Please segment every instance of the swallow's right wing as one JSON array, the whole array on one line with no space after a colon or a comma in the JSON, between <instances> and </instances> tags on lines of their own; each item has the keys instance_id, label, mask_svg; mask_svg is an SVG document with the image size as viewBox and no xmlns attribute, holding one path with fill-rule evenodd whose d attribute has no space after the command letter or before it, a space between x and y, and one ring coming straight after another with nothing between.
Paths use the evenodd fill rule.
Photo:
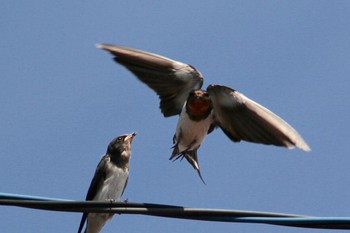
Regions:
<instances>
[{"instance_id":1,"label":"swallow's right wing","mask_svg":"<svg viewBox=\"0 0 350 233\"><path fill-rule=\"evenodd\" d=\"M203 83L203 78L199 71L190 65L180 62L155 54L144 51L126 47L106 44L97 44L98 47L107 51L114 55L114 60L125 67L138 77L138 79L147 85L157 93L160 99L160 108L164 116L167 117L179 114L189 94L193 90L200 89Z\"/></svg>"}]
</instances>

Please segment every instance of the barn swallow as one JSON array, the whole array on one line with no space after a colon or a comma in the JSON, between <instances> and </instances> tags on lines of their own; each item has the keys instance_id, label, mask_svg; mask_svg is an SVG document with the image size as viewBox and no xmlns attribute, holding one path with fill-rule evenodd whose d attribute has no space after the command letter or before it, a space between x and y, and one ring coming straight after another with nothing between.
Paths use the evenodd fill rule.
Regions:
<instances>
[{"instance_id":1,"label":"barn swallow","mask_svg":"<svg viewBox=\"0 0 350 233\"><path fill-rule=\"evenodd\" d=\"M245 141L286 147L291 148L297 147L305 151L310 151L310 148L294 128L278 116L266 108L237 91L229 87L221 85L209 85L205 91L201 89L204 80L202 74L193 66L152 53L136 49L120 46L105 44L99 44L96 46L109 52L114 56L114 60L132 72L139 80L147 85L158 94L160 101L160 109L165 117L180 115L173 140L173 151L170 159L186 158L186 159L198 173L202 180L198 161L197 150L206 136L216 128L220 127L225 134L234 142Z\"/></svg>"},{"instance_id":2,"label":"barn swallow","mask_svg":"<svg viewBox=\"0 0 350 233\"><path fill-rule=\"evenodd\" d=\"M107 151L100 161L97 167L93 178L87 193L86 200L101 201L110 200L119 201L127 185L129 173L129 161L131 154L131 143L136 134L137 133L132 133L119 136L113 139L108 146ZM114 214L106 213L83 213L78 232L81 233L83 227L87 218L87 225L84 232L87 233L98 233L102 229L106 222L112 218Z\"/></svg>"}]
</instances>

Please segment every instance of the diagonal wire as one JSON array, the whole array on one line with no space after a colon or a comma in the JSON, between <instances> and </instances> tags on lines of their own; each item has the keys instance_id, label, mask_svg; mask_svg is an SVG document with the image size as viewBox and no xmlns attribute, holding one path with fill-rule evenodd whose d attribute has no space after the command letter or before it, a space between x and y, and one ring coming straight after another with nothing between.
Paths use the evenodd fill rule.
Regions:
<instances>
[{"instance_id":1,"label":"diagonal wire","mask_svg":"<svg viewBox=\"0 0 350 233\"><path fill-rule=\"evenodd\" d=\"M136 214L163 217L185 219L194 220L227 222L268 224L284 226L297 227L328 229L350 229L350 217L345 217L341 218L337 217L316 217L300 215L257 211L218 209L195 208L191 208L180 206L146 203L123 202L103 201L76 201L64 199L60 199L32 196L14 194L0 193L0 205L13 206L28 208L54 211L75 212L98 212L124 214Z\"/></svg>"}]
</instances>

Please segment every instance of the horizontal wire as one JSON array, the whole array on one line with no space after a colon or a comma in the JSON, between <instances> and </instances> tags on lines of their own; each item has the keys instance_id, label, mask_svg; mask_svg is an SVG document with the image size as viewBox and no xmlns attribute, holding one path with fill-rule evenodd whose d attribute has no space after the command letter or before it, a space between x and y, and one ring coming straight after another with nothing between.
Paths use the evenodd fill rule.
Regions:
<instances>
[{"instance_id":1,"label":"horizontal wire","mask_svg":"<svg viewBox=\"0 0 350 233\"><path fill-rule=\"evenodd\" d=\"M174 218L194 220L224 222L251 223L270 224L275 225L295 227L317 228L322 229L350 229L350 217L316 217L300 215L268 212L239 210L219 209L195 208L191 208L179 206L148 203L104 201L76 201L64 199L48 198L44 197L20 195L16 194L0 193L0 205L11 206L53 211L76 212L98 212L122 214L136 214L152 216Z\"/></svg>"}]
</instances>

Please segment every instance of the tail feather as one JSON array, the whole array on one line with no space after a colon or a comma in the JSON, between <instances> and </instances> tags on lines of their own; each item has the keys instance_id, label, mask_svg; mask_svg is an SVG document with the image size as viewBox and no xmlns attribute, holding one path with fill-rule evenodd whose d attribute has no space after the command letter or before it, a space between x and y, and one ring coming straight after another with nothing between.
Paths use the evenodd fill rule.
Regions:
<instances>
[{"instance_id":1,"label":"tail feather","mask_svg":"<svg viewBox=\"0 0 350 233\"><path fill-rule=\"evenodd\" d=\"M197 153L197 149L189 151L184 151L180 153L178 148L175 144L174 149L170 158L168 159L175 161L180 158L182 160L184 157L188 161L197 172L200 178L204 184L206 184L201 174Z\"/></svg>"},{"instance_id":2,"label":"tail feather","mask_svg":"<svg viewBox=\"0 0 350 233\"><path fill-rule=\"evenodd\" d=\"M81 233L85 223L87 217L87 213L83 213L83 215L79 226L78 233ZM84 232L85 233L86 232L86 228Z\"/></svg>"},{"instance_id":3,"label":"tail feather","mask_svg":"<svg viewBox=\"0 0 350 233\"><path fill-rule=\"evenodd\" d=\"M173 147L172 146L173 150L172 154L169 159L170 160L176 161L174 160L177 160L180 156L181 158L181 153L179 151L177 144L176 143Z\"/></svg>"},{"instance_id":4,"label":"tail feather","mask_svg":"<svg viewBox=\"0 0 350 233\"><path fill-rule=\"evenodd\" d=\"M184 153L184 156L186 159L192 166L197 172L200 178L204 184L206 184L201 174L200 168L199 165L197 153L197 149L196 149L192 151L188 151Z\"/></svg>"}]
</instances>

